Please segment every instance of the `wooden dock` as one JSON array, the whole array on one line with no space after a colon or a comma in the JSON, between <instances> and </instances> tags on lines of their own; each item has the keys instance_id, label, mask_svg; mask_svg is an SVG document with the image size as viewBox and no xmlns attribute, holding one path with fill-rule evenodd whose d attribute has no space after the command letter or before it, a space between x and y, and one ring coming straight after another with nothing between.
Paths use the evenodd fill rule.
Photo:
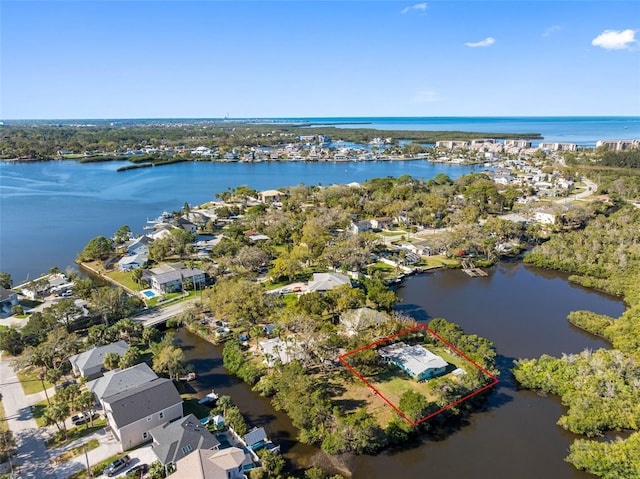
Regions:
<instances>
[{"instance_id":1,"label":"wooden dock","mask_svg":"<svg viewBox=\"0 0 640 479\"><path fill-rule=\"evenodd\" d=\"M485 277L489 275L483 270L479 268L475 267L474 263L470 260L462 260L462 268L465 273L471 277Z\"/></svg>"}]
</instances>

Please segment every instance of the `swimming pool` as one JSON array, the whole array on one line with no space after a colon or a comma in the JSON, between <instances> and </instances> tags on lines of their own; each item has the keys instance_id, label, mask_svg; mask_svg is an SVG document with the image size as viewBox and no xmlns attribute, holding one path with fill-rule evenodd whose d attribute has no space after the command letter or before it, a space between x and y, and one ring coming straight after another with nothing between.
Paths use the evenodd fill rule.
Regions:
<instances>
[{"instance_id":1,"label":"swimming pool","mask_svg":"<svg viewBox=\"0 0 640 479\"><path fill-rule=\"evenodd\" d=\"M153 291L149 290L144 290L146 291L142 291L143 294L149 298L152 298L156 296L156 295Z\"/></svg>"}]
</instances>

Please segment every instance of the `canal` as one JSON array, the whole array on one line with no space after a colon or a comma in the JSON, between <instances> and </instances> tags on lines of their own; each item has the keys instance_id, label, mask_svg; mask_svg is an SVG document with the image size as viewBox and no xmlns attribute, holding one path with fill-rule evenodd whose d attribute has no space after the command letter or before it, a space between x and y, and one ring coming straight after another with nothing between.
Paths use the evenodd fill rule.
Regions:
<instances>
[{"instance_id":1,"label":"canal","mask_svg":"<svg viewBox=\"0 0 640 479\"><path fill-rule=\"evenodd\" d=\"M608 347L604 341L571 326L565 318L571 310L586 309L616 317L624 311L622 300L577 286L569 282L564 274L526 267L520 263L503 263L492 269L487 278L469 278L460 271L442 271L410 278L398 291L402 300L396 308L422 322L437 317L443 317L461 325L465 331L492 339L500 356L501 382L489 398L485 408L472 414L463 426L445 438L432 439L427 436L399 451L388 451L375 456L341 457L338 461L328 457L317 448L297 443L295 439L297 432L285 414L274 410L270 403L238 380L227 375L222 363L221 349L184 330L178 333L188 361L200 373L195 386L203 394L211 388L231 396L252 425L263 425L276 443L282 444L283 453L298 466L307 467L313 465L347 467L356 479L385 479L391 477L423 477L446 478L477 477L536 479L542 477L550 479L586 479L592 476L576 470L563 460L575 436L555 425L564 410L557 398L540 396L534 392L518 389L509 371L515 358L578 352L584 349Z\"/></svg>"}]
</instances>

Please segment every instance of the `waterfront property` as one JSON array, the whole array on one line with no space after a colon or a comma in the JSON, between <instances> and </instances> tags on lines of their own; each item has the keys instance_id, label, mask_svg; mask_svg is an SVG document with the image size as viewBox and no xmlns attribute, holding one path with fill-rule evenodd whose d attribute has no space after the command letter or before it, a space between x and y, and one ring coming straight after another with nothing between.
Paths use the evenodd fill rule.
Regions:
<instances>
[{"instance_id":1,"label":"waterfront property","mask_svg":"<svg viewBox=\"0 0 640 479\"><path fill-rule=\"evenodd\" d=\"M147 281L151 286L152 290L160 294L180 291L184 290L184 282L189 280L195 288L202 288L206 285L205 273L201 270L197 268L187 268L183 263L174 263L172 264L163 264L155 268L144 271L143 280Z\"/></svg>"},{"instance_id":2,"label":"waterfront property","mask_svg":"<svg viewBox=\"0 0 640 479\"><path fill-rule=\"evenodd\" d=\"M109 353L115 353L119 356L123 356L129 347L125 341L121 340L110 344L91 348L79 354L70 357L69 360L71 364L74 375L84 377L88 380L96 379L104 373L105 369L103 364L105 355Z\"/></svg>"},{"instance_id":3,"label":"waterfront property","mask_svg":"<svg viewBox=\"0 0 640 479\"><path fill-rule=\"evenodd\" d=\"M169 464L176 465L177 461L185 457L194 450L219 450L220 443L212 433L204 426L200 422L192 413L187 416L176 421L158 426L149 431L153 439L152 449L159 461L165 466Z\"/></svg>"},{"instance_id":4,"label":"waterfront property","mask_svg":"<svg viewBox=\"0 0 640 479\"><path fill-rule=\"evenodd\" d=\"M403 342L399 342L379 349L379 353L383 361L390 363L406 372L410 376L417 381L421 381L441 375L445 372L448 364L445 360L420 345L409 346Z\"/></svg>"}]
</instances>

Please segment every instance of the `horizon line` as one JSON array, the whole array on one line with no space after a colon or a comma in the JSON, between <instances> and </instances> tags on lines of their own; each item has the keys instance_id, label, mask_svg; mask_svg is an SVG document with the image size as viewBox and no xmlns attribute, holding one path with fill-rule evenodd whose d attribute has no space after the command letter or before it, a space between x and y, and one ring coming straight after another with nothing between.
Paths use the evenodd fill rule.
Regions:
<instances>
[{"instance_id":1,"label":"horizon line","mask_svg":"<svg viewBox=\"0 0 640 479\"><path fill-rule=\"evenodd\" d=\"M236 117L191 117L185 116L163 117L109 117L39 118L14 118L0 119L0 122L48 121L98 121L121 120L215 120L228 121L251 120L298 120L321 119L414 119L467 118L640 118L640 114L635 115L619 114L613 115L609 114L601 115L596 114L582 115L574 115L569 114L565 115L446 115L424 116L406 115L408 116L352 116L258 116Z\"/></svg>"}]
</instances>

